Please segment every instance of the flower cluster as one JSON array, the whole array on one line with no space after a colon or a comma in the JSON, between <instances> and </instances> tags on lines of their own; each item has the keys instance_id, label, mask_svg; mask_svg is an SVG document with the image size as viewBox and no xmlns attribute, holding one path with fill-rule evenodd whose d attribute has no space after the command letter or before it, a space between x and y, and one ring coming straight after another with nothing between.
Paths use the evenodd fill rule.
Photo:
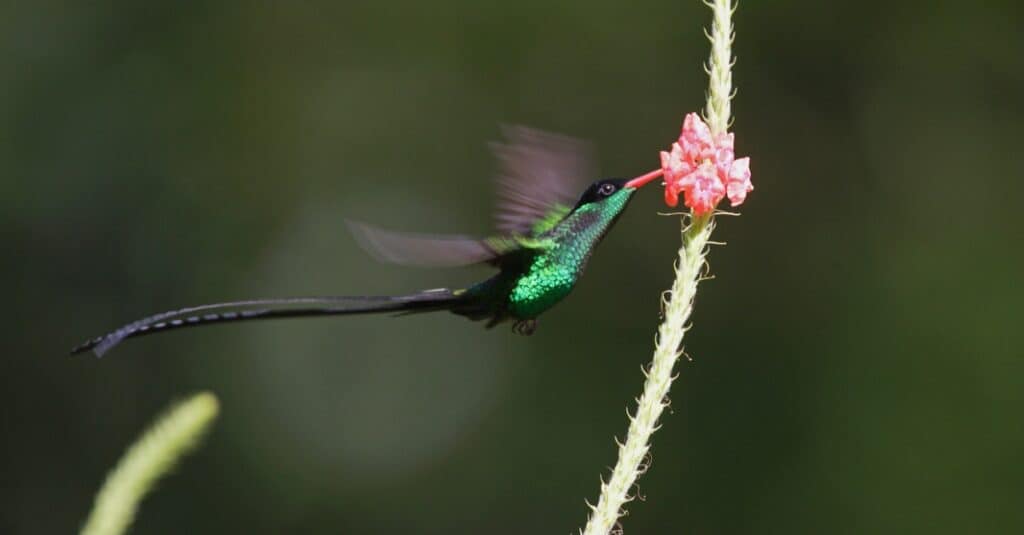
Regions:
<instances>
[{"instance_id":1,"label":"flower cluster","mask_svg":"<svg viewBox=\"0 0 1024 535\"><path fill-rule=\"evenodd\" d=\"M685 118L680 137L672 146L670 151L661 151L661 171L665 184L665 201L670 206L677 206L680 191L684 194L684 203L693 210L694 214L699 215L712 211L722 198L728 196L732 206L742 205L748 192L753 189L750 179L749 157L736 159L734 152L734 137L731 132L713 136L707 124L695 113L690 113Z\"/></svg>"}]
</instances>

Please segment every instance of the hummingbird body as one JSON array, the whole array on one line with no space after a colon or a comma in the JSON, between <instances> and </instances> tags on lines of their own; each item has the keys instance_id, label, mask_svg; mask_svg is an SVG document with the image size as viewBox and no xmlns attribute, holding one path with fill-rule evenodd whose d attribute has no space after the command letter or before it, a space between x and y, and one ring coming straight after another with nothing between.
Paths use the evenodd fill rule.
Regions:
<instances>
[{"instance_id":1,"label":"hummingbird body","mask_svg":"<svg viewBox=\"0 0 1024 535\"><path fill-rule=\"evenodd\" d=\"M568 182L585 168L580 142L563 137L520 128L509 131L514 143L493 145L503 171L499 178L498 235L485 239L416 235L386 231L358 223L350 223L351 229L364 247L382 259L396 263L435 266L452 266L485 263L497 267L500 271L489 279L462 289L438 289L397 296L355 296L264 299L202 305L162 313L133 322L110 333L85 342L72 350L72 354L92 350L99 356L126 338L193 326L262 319L380 313L406 314L446 310L473 320L486 321L489 328L511 319L515 332L529 335L535 330L537 317L566 297L578 281L596 246L624 211L636 189L627 179L600 180L589 185L571 209Z\"/></svg>"},{"instance_id":2,"label":"hummingbird body","mask_svg":"<svg viewBox=\"0 0 1024 535\"><path fill-rule=\"evenodd\" d=\"M623 187L599 203L588 203L579 207L552 229L538 236L538 241L550 241L550 246L531 260L525 272L517 278L508 298L508 310L513 317L523 320L534 319L567 296L576 284L596 246L625 209L635 189Z\"/></svg>"}]
</instances>

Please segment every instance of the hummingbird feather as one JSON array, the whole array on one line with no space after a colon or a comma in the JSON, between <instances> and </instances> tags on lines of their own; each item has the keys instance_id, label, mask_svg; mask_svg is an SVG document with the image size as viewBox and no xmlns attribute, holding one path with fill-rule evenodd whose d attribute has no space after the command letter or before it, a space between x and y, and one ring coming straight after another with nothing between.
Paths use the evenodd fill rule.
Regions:
<instances>
[{"instance_id":1,"label":"hummingbird feather","mask_svg":"<svg viewBox=\"0 0 1024 535\"><path fill-rule=\"evenodd\" d=\"M502 243L458 235L436 235L390 231L360 222L347 221L348 227L362 248L379 260L397 264L427 267L452 267L491 262L506 251L501 249Z\"/></svg>"},{"instance_id":2,"label":"hummingbird feather","mask_svg":"<svg viewBox=\"0 0 1024 535\"><path fill-rule=\"evenodd\" d=\"M71 350L72 355L92 350L98 358L126 339L177 329L207 325L257 320L384 313L396 313L401 314L449 309L457 313L476 314L477 308L474 298L463 289L438 288L404 295L390 296L343 296L258 299L218 303L183 308L159 313L125 325L111 332L84 342Z\"/></svg>"},{"instance_id":3,"label":"hummingbird feather","mask_svg":"<svg viewBox=\"0 0 1024 535\"><path fill-rule=\"evenodd\" d=\"M506 142L491 142L490 146L499 167L496 175L497 201L495 216L496 227L499 233L511 235L533 235L550 229L568 214L578 195L595 176L591 146L587 142L570 137L521 126L507 126L502 128ZM538 223L544 228L537 229Z\"/></svg>"},{"instance_id":4,"label":"hummingbird feather","mask_svg":"<svg viewBox=\"0 0 1024 535\"><path fill-rule=\"evenodd\" d=\"M360 222L348 221L349 229L361 246L379 260L397 264L427 267L453 267L483 263L498 264L501 257L521 249L544 249L544 244L533 239L551 230L569 214L583 185L592 175L592 150L587 142L570 137L521 126L507 126L502 128L506 141L490 144L499 168L496 178L498 200L495 215L497 235L482 239L459 235L424 234L390 231Z\"/></svg>"}]
</instances>

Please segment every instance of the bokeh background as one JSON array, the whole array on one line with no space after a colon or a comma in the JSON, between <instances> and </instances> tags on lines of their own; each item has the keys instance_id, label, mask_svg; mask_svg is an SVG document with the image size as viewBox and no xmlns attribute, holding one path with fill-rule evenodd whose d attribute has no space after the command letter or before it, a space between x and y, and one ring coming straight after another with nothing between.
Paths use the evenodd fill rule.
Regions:
<instances>
[{"instance_id":1,"label":"bokeh background","mask_svg":"<svg viewBox=\"0 0 1024 535\"><path fill-rule=\"evenodd\" d=\"M625 411L637 394L679 238L676 218L662 216L659 192L645 189L598 252L574 295L543 318L536 336L525 338L446 315L331 319L225 326L131 341L103 360L64 355L77 342L150 312L194 303L257 296L398 292L462 283L486 276L487 269L423 270L376 264L343 229L347 217L400 229L485 233L490 227L493 167L484 143L498 137L498 123L524 123L593 140L605 175L635 175L657 165L657 152L676 136L683 114L704 104L707 10L698 2L393 2L9 2L0 6L0 229L3 240L3 357L0 361L0 533L68 533L78 529L104 476L135 436L172 400L205 388L220 396L224 413L204 446L143 504L137 533L570 533L582 525L626 425ZM716 279L702 286L670 410L655 438L653 463L623 524L628 533L1011 533L1024 531L1024 363L1021 135L1024 112L1024 19L1016 2L828 2L745 1L736 16L736 152L752 156L756 189L738 217L721 219L710 260Z\"/></svg>"}]
</instances>

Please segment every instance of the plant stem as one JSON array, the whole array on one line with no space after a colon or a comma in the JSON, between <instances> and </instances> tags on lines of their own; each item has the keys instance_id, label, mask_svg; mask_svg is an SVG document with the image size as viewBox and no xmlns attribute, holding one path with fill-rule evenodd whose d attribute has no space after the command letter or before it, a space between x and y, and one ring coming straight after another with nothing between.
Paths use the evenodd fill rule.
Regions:
<instances>
[{"instance_id":1,"label":"plant stem","mask_svg":"<svg viewBox=\"0 0 1024 535\"><path fill-rule=\"evenodd\" d=\"M657 422L668 402L667 397L673 377L673 367L682 353L681 345L692 310L697 288L701 278L708 241L714 226L713 216L709 214L694 219L682 229L683 245L680 249L675 271L676 276L669 295L664 302L664 320L659 328L653 360L647 370L643 393L639 399L636 413L631 416L626 442L619 445L619 459L608 482L602 482L600 498L583 533L587 535L604 535L610 532L621 513L623 505L633 499L628 494L636 480L648 467L649 438L658 427Z\"/></svg>"},{"instance_id":2,"label":"plant stem","mask_svg":"<svg viewBox=\"0 0 1024 535\"><path fill-rule=\"evenodd\" d=\"M82 530L82 535L118 535L125 532L133 521L139 504L159 479L170 471L181 457L193 449L218 414L219 405L215 395L208 393L200 393L173 407L155 423L130 447L110 474L96 498L94 507Z\"/></svg>"},{"instance_id":3,"label":"plant stem","mask_svg":"<svg viewBox=\"0 0 1024 535\"><path fill-rule=\"evenodd\" d=\"M709 59L705 69L709 77L709 87L705 109L705 120L714 136L724 133L729 129L731 118L731 101L734 96L731 69L734 63L731 53L731 48L735 35L731 20L731 15L735 9L730 0L713 0L713 2L705 2L713 11L711 32L706 34L711 44Z\"/></svg>"},{"instance_id":4,"label":"plant stem","mask_svg":"<svg viewBox=\"0 0 1024 535\"><path fill-rule=\"evenodd\" d=\"M665 317L659 328L652 362L645 371L645 381L636 412L631 417L626 442L619 444L618 460L607 483L602 480L600 497L584 530L584 535L606 535L614 528L625 504L632 500L629 492L639 476L649 467L650 438L658 426L658 420L668 402L667 396L672 382L674 364L683 353L682 344L692 312L697 288L703 277L708 244L715 225L713 212L700 216L691 216L688 226L683 218L682 243L675 269L676 276L671 289L663 303ZM714 136L725 133L731 120L731 100L733 96L731 46L734 36L731 18L734 8L731 0L712 0L705 2L713 11L711 30L707 35L711 43L711 50L706 68L709 78L709 87L705 109L705 119ZM652 174L636 179L641 181Z\"/></svg>"}]
</instances>

